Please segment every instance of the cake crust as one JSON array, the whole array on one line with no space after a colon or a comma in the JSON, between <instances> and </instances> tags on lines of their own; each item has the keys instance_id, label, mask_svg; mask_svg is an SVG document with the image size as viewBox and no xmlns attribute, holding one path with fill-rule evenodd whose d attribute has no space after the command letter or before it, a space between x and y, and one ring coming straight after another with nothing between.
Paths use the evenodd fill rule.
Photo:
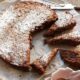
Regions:
<instances>
[{"instance_id":1,"label":"cake crust","mask_svg":"<svg viewBox=\"0 0 80 80\"><path fill-rule=\"evenodd\" d=\"M54 48L47 56L47 54L43 55L40 59L35 60L31 65L34 70L35 70L40 74L46 73L45 72L45 71L48 66L53 59L56 55L58 50L58 48Z\"/></svg>"}]
</instances>

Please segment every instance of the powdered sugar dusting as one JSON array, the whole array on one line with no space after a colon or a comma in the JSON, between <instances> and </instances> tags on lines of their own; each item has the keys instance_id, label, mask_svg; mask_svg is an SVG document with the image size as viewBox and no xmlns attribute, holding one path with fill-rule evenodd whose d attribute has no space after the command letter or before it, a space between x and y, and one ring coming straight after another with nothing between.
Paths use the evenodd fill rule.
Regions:
<instances>
[{"instance_id":1,"label":"powdered sugar dusting","mask_svg":"<svg viewBox=\"0 0 80 80\"><path fill-rule=\"evenodd\" d=\"M40 59L41 61L46 63L47 64L49 56L50 56L50 51L48 54L42 55L44 56Z\"/></svg>"},{"instance_id":2,"label":"powdered sugar dusting","mask_svg":"<svg viewBox=\"0 0 80 80\"><path fill-rule=\"evenodd\" d=\"M29 39L30 35L30 31L33 31L31 30L35 31L35 27L37 27L41 25L43 25L41 24L48 20L48 17L50 20L50 17L48 16L52 15L51 11L46 7L43 5L41 5L37 3L36 4L35 3L30 3L29 2L27 3L21 2L17 4L12 6L7 10L6 11L2 16L0 19L0 34L1 32L0 37L0 56L2 56L2 58L9 60L11 64L18 65L23 65L25 61L26 63L27 61L27 54L28 56L27 51L31 50L30 49L30 41ZM35 5L35 6L33 5L35 4Z\"/></svg>"},{"instance_id":3,"label":"powdered sugar dusting","mask_svg":"<svg viewBox=\"0 0 80 80\"><path fill-rule=\"evenodd\" d=\"M70 20L74 17L69 13L63 12L57 12L57 14L59 18L56 22L55 24L59 26L57 27L64 27L68 25L69 25Z\"/></svg>"},{"instance_id":4,"label":"powdered sugar dusting","mask_svg":"<svg viewBox=\"0 0 80 80\"><path fill-rule=\"evenodd\" d=\"M15 15L16 14L12 14L14 13L8 10L1 16L0 21L0 32L4 30L1 30L5 28L5 26L6 26L14 19Z\"/></svg>"},{"instance_id":5,"label":"powdered sugar dusting","mask_svg":"<svg viewBox=\"0 0 80 80\"><path fill-rule=\"evenodd\" d=\"M30 31L35 29L35 25L37 28L39 24L40 25L44 22L45 22L50 13L50 11L46 10L41 9L43 10L41 10L37 9L35 10L31 10L27 15L23 21L18 23L18 26L21 32L25 33L26 31ZM35 17L36 17L36 18L35 19ZM23 26L22 27L22 25L23 25Z\"/></svg>"}]
</instances>

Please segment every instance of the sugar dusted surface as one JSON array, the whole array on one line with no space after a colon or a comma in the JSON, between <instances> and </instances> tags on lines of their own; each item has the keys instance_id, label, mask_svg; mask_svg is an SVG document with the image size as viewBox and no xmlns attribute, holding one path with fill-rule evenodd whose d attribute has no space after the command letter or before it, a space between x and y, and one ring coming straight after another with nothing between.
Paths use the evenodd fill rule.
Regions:
<instances>
[{"instance_id":1,"label":"sugar dusted surface","mask_svg":"<svg viewBox=\"0 0 80 80\"><path fill-rule=\"evenodd\" d=\"M70 22L73 17L72 14L68 13L70 12L64 12L66 11L62 12L64 11L59 12L58 10L57 14L59 19L57 20L55 24L59 26L57 27L64 27L68 25L69 25Z\"/></svg>"},{"instance_id":2,"label":"sugar dusted surface","mask_svg":"<svg viewBox=\"0 0 80 80\"><path fill-rule=\"evenodd\" d=\"M74 17L76 21L76 26L71 30L67 33L65 33L59 36L53 38L56 39L61 39L59 38L68 39L72 39L72 38L77 40L77 38L80 42L80 15L79 15L75 17Z\"/></svg>"},{"instance_id":3,"label":"sugar dusted surface","mask_svg":"<svg viewBox=\"0 0 80 80\"><path fill-rule=\"evenodd\" d=\"M0 16L0 56L5 59L10 61L10 63L16 65L20 65L24 64L25 61L26 63L27 55L27 51L30 50L30 41L29 39L30 35L30 31L34 31L35 29L35 27L37 27L41 25L43 24L41 23L43 23L49 19L50 19L50 16L53 15L51 11L52 10L50 10L44 5L42 5L38 3L26 3L22 2L24 3L20 2L22 3L17 3L17 4L12 6L7 10L6 10L2 16L1 18Z\"/></svg>"}]
</instances>

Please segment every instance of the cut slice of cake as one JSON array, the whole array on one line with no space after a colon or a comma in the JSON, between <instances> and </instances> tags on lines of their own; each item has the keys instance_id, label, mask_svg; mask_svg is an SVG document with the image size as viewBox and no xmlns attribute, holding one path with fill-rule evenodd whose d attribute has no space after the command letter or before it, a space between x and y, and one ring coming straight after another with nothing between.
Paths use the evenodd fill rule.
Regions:
<instances>
[{"instance_id":1,"label":"cut slice of cake","mask_svg":"<svg viewBox=\"0 0 80 80\"><path fill-rule=\"evenodd\" d=\"M69 32L63 33L63 34L50 39L46 39L45 42L51 44L65 44L69 46L75 46L80 44L80 15L79 15L75 17L76 22L76 26L71 30Z\"/></svg>"},{"instance_id":2,"label":"cut slice of cake","mask_svg":"<svg viewBox=\"0 0 80 80\"><path fill-rule=\"evenodd\" d=\"M52 10L48 7L45 5L41 3L29 1L24 1L26 2L18 2L8 8L3 14L0 18L0 58L4 60L6 62L17 67L21 67L23 69L28 67L30 63L30 55L31 39L31 33L42 29L48 27L50 27L48 26L57 19L57 16L54 10Z\"/></svg>"},{"instance_id":3,"label":"cut slice of cake","mask_svg":"<svg viewBox=\"0 0 80 80\"><path fill-rule=\"evenodd\" d=\"M52 60L56 55L58 50L58 48L54 48L50 53L44 55L39 59L36 60L31 64L32 68L41 74L43 74L48 66Z\"/></svg>"},{"instance_id":4,"label":"cut slice of cake","mask_svg":"<svg viewBox=\"0 0 80 80\"><path fill-rule=\"evenodd\" d=\"M74 50L65 50L61 49L59 50L60 54L60 55L63 61L74 68L80 68L80 51Z\"/></svg>"},{"instance_id":5,"label":"cut slice of cake","mask_svg":"<svg viewBox=\"0 0 80 80\"><path fill-rule=\"evenodd\" d=\"M70 12L60 11L58 13L57 11L58 19L54 24L53 22L53 25L47 30L49 31L45 32L44 36L48 37L53 36L55 36L57 34L62 34L60 33L67 31L65 30L69 30L73 28L76 24L76 22L73 16Z\"/></svg>"}]
</instances>

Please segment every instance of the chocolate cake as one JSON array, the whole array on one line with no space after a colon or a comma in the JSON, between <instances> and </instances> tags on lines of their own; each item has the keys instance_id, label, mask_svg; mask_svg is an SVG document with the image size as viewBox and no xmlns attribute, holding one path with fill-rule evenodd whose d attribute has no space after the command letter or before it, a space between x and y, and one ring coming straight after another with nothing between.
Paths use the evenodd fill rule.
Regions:
<instances>
[{"instance_id":1,"label":"chocolate cake","mask_svg":"<svg viewBox=\"0 0 80 80\"><path fill-rule=\"evenodd\" d=\"M0 18L0 58L4 60L6 62L17 67L21 67L22 69L27 68L30 64L30 55L31 39L31 33L45 28L50 26L47 26L54 22L57 18L57 16L54 10L52 10L48 7L45 5L41 3L29 1L24 1L26 2L18 2L9 7L2 15Z\"/></svg>"},{"instance_id":2,"label":"chocolate cake","mask_svg":"<svg viewBox=\"0 0 80 80\"><path fill-rule=\"evenodd\" d=\"M60 51L59 49L60 55L63 61L70 66L72 66L74 68L80 68L80 51L72 50L64 50L60 49Z\"/></svg>"},{"instance_id":3,"label":"chocolate cake","mask_svg":"<svg viewBox=\"0 0 80 80\"><path fill-rule=\"evenodd\" d=\"M79 15L75 17L76 22L76 26L71 30L60 35L53 38L53 37L50 39L46 39L45 42L51 44L64 44L70 46L76 46L80 44L80 15Z\"/></svg>"},{"instance_id":4,"label":"chocolate cake","mask_svg":"<svg viewBox=\"0 0 80 80\"><path fill-rule=\"evenodd\" d=\"M58 49L59 48L54 48L50 53L46 54L39 59L36 60L31 64L32 68L41 74L43 74L50 63L57 53Z\"/></svg>"},{"instance_id":5,"label":"chocolate cake","mask_svg":"<svg viewBox=\"0 0 80 80\"><path fill-rule=\"evenodd\" d=\"M53 24L44 35L44 36L49 37L47 36L51 37L49 36L55 36L56 34L60 34L65 31L68 30L72 29L76 24L76 22L73 16L70 12L66 12L60 11L62 12L57 12L58 18L58 20L54 23Z\"/></svg>"}]
</instances>

